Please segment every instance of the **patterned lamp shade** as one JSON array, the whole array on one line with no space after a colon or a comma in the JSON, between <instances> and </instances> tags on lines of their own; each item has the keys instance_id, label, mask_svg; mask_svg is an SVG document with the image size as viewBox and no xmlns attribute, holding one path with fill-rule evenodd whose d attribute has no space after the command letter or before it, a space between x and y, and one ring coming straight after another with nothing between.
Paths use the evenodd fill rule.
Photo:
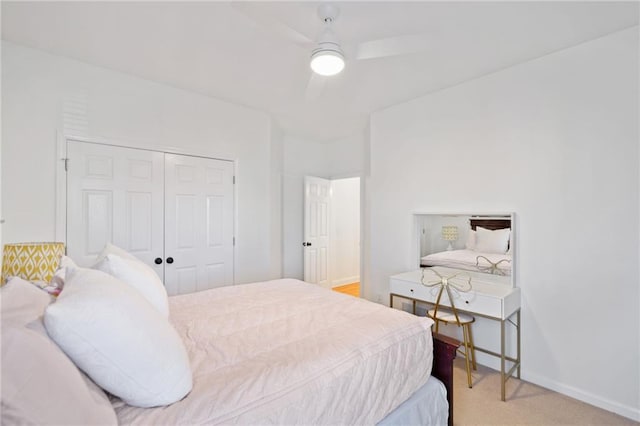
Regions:
<instances>
[{"instance_id":1,"label":"patterned lamp shade","mask_svg":"<svg viewBox=\"0 0 640 426\"><path fill-rule=\"evenodd\" d=\"M458 238L458 227L449 225L447 226L443 226L442 229L442 238L447 241L456 241Z\"/></svg>"},{"instance_id":2,"label":"patterned lamp shade","mask_svg":"<svg viewBox=\"0 0 640 426\"><path fill-rule=\"evenodd\" d=\"M2 275L2 279L1 283L4 284L9 277L16 276L29 281L34 281L49 282L53 276L59 264L60 258L65 252L65 247L64 243L56 242L40 242L36 243L21 243L5 244L3 252Z\"/></svg>"}]
</instances>

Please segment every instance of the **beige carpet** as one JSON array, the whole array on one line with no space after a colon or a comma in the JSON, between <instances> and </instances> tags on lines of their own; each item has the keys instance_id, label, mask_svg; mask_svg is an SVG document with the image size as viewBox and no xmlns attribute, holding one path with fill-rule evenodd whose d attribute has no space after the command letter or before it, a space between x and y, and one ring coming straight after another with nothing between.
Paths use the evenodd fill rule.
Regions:
<instances>
[{"instance_id":1,"label":"beige carpet","mask_svg":"<svg viewBox=\"0 0 640 426\"><path fill-rule=\"evenodd\" d=\"M454 422L455 426L470 425L596 425L600 426L611 425L639 425L639 423L529 383L514 379L508 380L506 390L507 402L500 401L500 375L497 371L478 365L478 370L473 373L473 389L468 389L466 381L466 371L463 357L459 355L455 361L454 382Z\"/></svg>"}]
</instances>

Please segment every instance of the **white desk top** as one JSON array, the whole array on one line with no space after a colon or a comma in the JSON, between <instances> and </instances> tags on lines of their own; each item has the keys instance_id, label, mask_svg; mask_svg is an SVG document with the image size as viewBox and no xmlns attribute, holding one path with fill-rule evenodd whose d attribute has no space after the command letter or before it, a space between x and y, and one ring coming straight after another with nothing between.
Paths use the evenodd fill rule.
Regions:
<instances>
[{"instance_id":1,"label":"white desk top","mask_svg":"<svg viewBox=\"0 0 640 426\"><path fill-rule=\"evenodd\" d=\"M454 302L457 309L497 319L505 319L520 309L520 288L512 287L510 277L500 276L469 271L463 271L455 269L442 267L435 267L425 269L425 283L435 282L440 278L429 270L434 268L444 277L450 277L455 274L464 279L464 275L471 277L471 290L467 292L454 292L454 296L460 299ZM390 283L391 294L431 303L435 302L438 291L433 287L429 288L421 283L422 271L420 269L391 276ZM452 306L445 293L440 301L443 306Z\"/></svg>"},{"instance_id":2,"label":"white desk top","mask_svg":"<svg viewBox=\"0 0 640 426\"><path fill-rule=\"evenodd\" d=\"M425 268L425 283L439 279L436 275L430 272L429 269L436 269L443 277L449 277L459 272L459 277L466 275L471 277L472 291L499 298L504 298L515 290L511 285L510 277L506 276L501 276L475 272L471 271L463 271L455 269L443 267ZM422 270L416 270L395 275L391 277L392 279L416 283L421 283Z\"/></svg>"}]
</instances>

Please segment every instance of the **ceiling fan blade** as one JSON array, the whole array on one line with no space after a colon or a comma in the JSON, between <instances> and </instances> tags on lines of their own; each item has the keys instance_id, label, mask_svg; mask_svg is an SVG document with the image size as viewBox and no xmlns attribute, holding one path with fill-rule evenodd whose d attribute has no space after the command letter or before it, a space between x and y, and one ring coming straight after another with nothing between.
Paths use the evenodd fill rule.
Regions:
<instances>
[{"instance_id":1,"label":"ceiling fan blade","mask_svg":"<svg viewBox=\"0 0 640 426\"><path fill-rule=\"evenodd\" d=\"M278 35L306 49L312 49L315 45L314 41L308 37L289 26L273 18L263 11L256 7L260 4L242 1L232 1L231 6L258 24Z\"/></svg>"},{"instance_id":2,"label":"ceiling fan blade","mask_svg":"<svg viewBox=\"0 0 640 426\"><path fill-rule=\"evenodd\" d=\"M305 100L310 102L315 100L319 98L323 92L325 88L327 80L326 77L319 75L314 72L310 72L310 76L305 92Z\"/></svg>"},{"instance_id":3,"label":"ceiling fan blade","mask_svg":"<svg viewBox=\"0 0 640 426\"><path fill-rule=\"evenodd\" d=\"M386 57L413 54L423 52L429 49L434 38L423 33L419 35L400 36L368 41L361 43L356 47L356 59L369 59Z\"/></svg>"}]
</instances>

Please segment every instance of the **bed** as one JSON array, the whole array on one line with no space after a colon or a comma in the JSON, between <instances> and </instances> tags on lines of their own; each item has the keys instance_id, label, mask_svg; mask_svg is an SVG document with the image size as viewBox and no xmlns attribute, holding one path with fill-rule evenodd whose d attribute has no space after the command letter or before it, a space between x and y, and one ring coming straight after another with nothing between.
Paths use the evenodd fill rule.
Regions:
<instances>
[{"instance_id":1,"label":"bed","mask_svg":"<svg viewBox=\"0 0 640 426\"><path fill-rule=\"evenodd\" d=\"M469 223L470 227L469 238L464 249L450 250L428 254L420 258L420 267L440 266L463 270L477 271L500 275L512 275L512 261L510 233L511 225L510 219L494 218L470 218ZM499 237L504 240L505 249L483 249L476 245L476 233L480 227L484 231L503 231ZM489 233L490 238L495 239L499 236L493 236Z\"/></svg>"},{"instance_id":2,"label":"bed","mask_svg":"<svg viewBox=\"0 0 640 426\"><path fill-rule=\"evenodd\" d=\"M260 424L452 424L452 363L458 342L444 338L433 340L431 333L431 320L295 280L284 279L274 281L232 286L169 298L170 322L183 340L191 365L193 388L186 397L170 405L152 408L132 407L113 395L110 399L119 424Z\"/></svg>"}]
</instances>

